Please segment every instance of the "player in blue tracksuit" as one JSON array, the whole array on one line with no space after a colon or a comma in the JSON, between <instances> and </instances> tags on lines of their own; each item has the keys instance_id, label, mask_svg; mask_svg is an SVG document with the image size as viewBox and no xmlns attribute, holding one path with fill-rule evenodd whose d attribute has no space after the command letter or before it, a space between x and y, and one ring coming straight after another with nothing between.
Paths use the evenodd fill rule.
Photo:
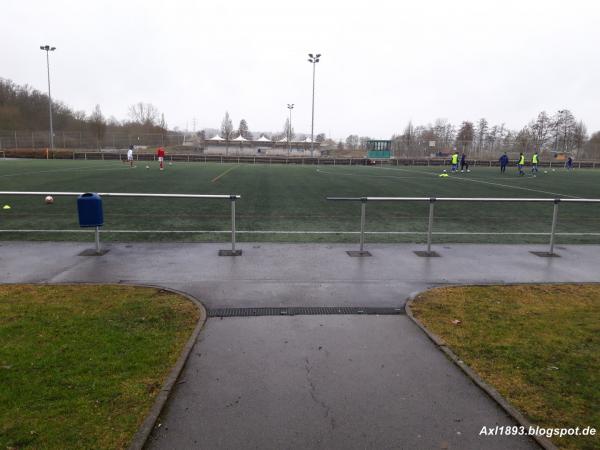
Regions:
<instances>
[{"instance_id":1,"label":"player in blue tracksuit","mask_svg":"<svg viewBox=\"0 0 600 450\"><path fill-rule=\"evenodd\" d=\"M501 173L505 173L507 165L509 164L509 159L506 153L504 153L500 158L499 160Z\"/></svg>"},{"instance_id":2,"label":"player in blue tracksuit","mask_svg":"<svg viewBox=\"0 0 600 450\"><path fill-rule=\"evenodd\" d=\"M568 170L572 170L573 168L573 161L572 157L569 156L565 165L565 166L567 169Z\"/></svg>"}]
</instances>

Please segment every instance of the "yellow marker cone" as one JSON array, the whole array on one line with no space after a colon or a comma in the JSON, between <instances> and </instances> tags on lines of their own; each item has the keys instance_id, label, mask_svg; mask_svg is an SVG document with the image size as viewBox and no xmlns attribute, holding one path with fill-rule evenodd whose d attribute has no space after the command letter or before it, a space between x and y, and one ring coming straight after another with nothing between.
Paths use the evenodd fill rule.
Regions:
<instances>
[{"instance_id":1,"label":"yellow marker cone","mask_svg":"<svg viewBox=\"0 0 600 450\"><path fill-rule=\"evenodd\" d=\"M11 206L7 204L5 205L4 205L2 209L5 210L10 210L11 208Z\"/></svg>"}]
</instances>

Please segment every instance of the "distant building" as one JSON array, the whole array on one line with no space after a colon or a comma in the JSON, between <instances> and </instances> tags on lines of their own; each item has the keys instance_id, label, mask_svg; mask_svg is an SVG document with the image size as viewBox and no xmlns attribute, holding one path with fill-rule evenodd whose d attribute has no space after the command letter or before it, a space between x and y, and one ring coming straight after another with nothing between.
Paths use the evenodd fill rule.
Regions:
<instances>
[{"instance_id":1,"label":"distant building","mask_svg":"<svg viewBox=\"0 0 600 450\"><path fill-rule=\"evenodd\" d=\"M300 157L321 156L320 143L314 142L314 154L311 156L311 141L309 137L302 141L292 141L290 144L286 138L276 141L271 140L263 136L255 140L249 140L240 135L236 138L228 141L217 134L212 138L205 140L204 153L208 155L250 156L283 156Z\"/></svg>"}]
</instances>

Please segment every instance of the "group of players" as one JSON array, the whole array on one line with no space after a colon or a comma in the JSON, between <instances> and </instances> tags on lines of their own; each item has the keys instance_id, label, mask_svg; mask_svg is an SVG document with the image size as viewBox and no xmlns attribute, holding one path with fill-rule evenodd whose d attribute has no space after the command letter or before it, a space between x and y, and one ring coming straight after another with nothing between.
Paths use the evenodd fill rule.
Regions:
<instances>
[{"instance_id":1,"label":"group of players","mask_svg":"<svg viewBox=\"0 0 600 450\"><path fill-rule=\"evenodd\" d=\"M469 168L469 164L466 158L466 154L462 153L459 160L459 154L455 151L451 157L451 172L458 172L460 163L460 173L465 171L470 172ZM526 156L521 152L517 161L516 162L519 177L527 175L523 169L526 164ZM531 173L534 177L539 171L538 167L540 160L538 153L535 151L531 158ZM506 171L506 168L510 162L506 152L499 158L500 167L500 171L503 175ZM565 164L567 170L573 170L573 159L569 156Z\"/></svg>"},{"instance_id":2,"label":"group of players","mask_svg":"<svg viewBox=\"0 0 600 450\"><path fill-rule=\"evenodd\" d=\"M165 150L162 146L157 148L156 155L160 165L160 170L163 171L164 169L164 164ZM130 145L128 150L127 153L127 163L129 164L130 168L134 168L134 159L133 154L134 146ZM146 166L147 169L150 166Z\"/></svg>"}]
</instances>

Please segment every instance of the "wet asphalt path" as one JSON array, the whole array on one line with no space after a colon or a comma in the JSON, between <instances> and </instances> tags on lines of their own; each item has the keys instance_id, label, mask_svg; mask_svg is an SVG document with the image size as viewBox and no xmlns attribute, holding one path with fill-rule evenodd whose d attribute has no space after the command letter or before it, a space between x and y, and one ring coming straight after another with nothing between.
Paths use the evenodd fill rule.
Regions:
<instances>
[{"instance_id":1,"label":"wet asphalt path","mask_svg":"<svg viewBox=\"0 0 600 450\"><path fill-rule=\"evenodd\" d=\"M309 316L208 319L151 442L150 448L417 448L506 449L535 448L534 442L526 438L478 436L482 427L513 422L454 366L405 315L383 316L354 316ZM262 244L241 244L245 254L240 258L217 257L218 244L112 244L108 253L101 257L84 257L77 254L91 245L76 243L0 242L0 281L12 283L33 282L105 282L151 284L174 288L198 297L208 308L222 307L297 306L381 306L402 307L410 293L441 284L598 281L598 246L572 246L557 249L562 258L538 258L527 250L545 250L539 246L454 245L436 248L442 258L418 258L411 252L420 247L412 245L371 245L372 258L349 258L344 245Z\"/></svg>"}]
</instances>

